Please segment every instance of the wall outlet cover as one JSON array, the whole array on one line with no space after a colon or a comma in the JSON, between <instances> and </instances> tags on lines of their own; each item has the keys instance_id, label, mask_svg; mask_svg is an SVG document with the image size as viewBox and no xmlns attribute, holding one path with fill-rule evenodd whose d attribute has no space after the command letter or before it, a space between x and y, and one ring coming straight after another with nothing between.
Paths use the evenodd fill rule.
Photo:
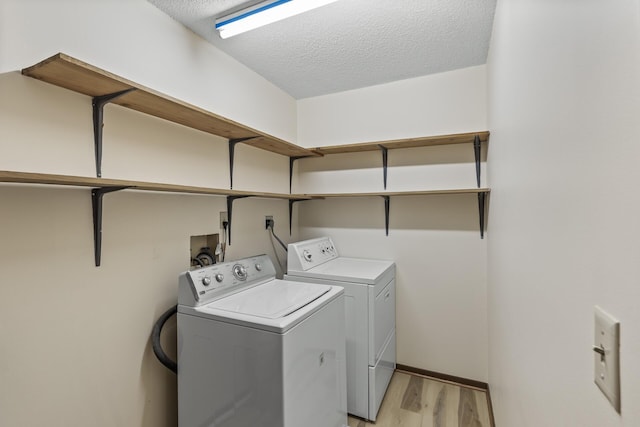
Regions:
<instances>
[{"instance_id":1,"label":"wall outlet cover","mask_svg":"<svg viewBox=\"0 0 640 427\"><path fill-rule=\"evenodd\" d=\"M594 379L596 384L612 404L616 411L620 413L620 384L619 361L620 331L620 322L608 313L596 305L594 308L595 316L594 351Z\"/></svg>"},{"instance_id":2,"label":"wall outlet cover","mask_svg":"<svg viewBox=\"0 0 640 427\"><path fill-rule=\"evenodd\" d=\"M224 228L224 227L223 223L226 222L228 223L228 214L225 210L225 212L220 212L220 229L223 230Z\"/></svg>"}]
</instances>

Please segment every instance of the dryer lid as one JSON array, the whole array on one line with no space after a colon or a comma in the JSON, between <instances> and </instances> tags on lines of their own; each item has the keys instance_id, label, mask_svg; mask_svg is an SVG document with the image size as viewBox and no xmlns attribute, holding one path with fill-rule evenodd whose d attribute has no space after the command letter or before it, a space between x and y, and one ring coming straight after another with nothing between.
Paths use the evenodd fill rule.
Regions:
<instances>
[{"instance_id":1,"label":"dryer lid","mask_svg":"<svg viewBox=\"0 0 640 427\"><path fill-rule=\"evenodd\" d=\"M268 319L278 319L286 316L296 311L317 299L331 290L330 286L308 283L302 283L277 280L272 281L237 293L209 304L208 308Z\"/></svg>"}]
</instances>

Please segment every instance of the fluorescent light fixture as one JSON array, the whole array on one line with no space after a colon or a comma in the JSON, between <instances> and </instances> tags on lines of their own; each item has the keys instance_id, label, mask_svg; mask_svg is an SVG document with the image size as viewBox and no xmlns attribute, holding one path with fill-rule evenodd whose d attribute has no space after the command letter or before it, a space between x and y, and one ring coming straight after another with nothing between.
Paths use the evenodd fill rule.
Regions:
<instances>
[{"instance_id":1,"label":"fluorescent light fixture","mask_svg":"<svg viewBox=\"0 0 640 427\"><path fill-rule=\"evenodd\" d=\"M224 39L301 13L317 8L338 0L269 0L216 20L215 28L219 31L220 37Z\"/></svg>"}]
</instances>

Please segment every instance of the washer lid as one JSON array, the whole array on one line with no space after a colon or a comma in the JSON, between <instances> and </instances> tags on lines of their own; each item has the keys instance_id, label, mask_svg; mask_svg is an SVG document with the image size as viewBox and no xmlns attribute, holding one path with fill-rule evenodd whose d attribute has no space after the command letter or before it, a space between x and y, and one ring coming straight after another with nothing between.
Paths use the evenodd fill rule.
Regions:
<instances>
[{"instance_id":1,"label":"washer lid","mask_svg":"<svg viewBox=\"0 0 640 427\"><path fill-rule=\"evenodd\" d=\"M209 304L208 308L268 319L277 319L287 316L332 290L330 286L307 283L296 283L285 281L274 281L237 293Z\"/></svg>"},{"instance_id":2,"label":"washer lid","mask_svg":"<svg viewBox=\"0 0 640 427\"><path fill-rule=\"evenodd\" d=\"M339 257L314 267L306 271L289 271L288 276L292 275L310 277L337 281L363 283L368 284L374 284L386 273L395 267L394 261L355 258Z\"/></svg>"}]
</instances>

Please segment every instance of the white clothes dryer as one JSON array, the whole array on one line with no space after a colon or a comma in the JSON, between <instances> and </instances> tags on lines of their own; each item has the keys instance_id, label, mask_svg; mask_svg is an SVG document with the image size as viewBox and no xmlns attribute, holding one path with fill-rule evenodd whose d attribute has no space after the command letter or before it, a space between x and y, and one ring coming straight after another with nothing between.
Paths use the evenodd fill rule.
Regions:
<instances>
[{"instance_id":1,"label":"white clothes dryer","mask_svg":"<svg viewBox=\"0 0 640 427\"><path fill-rule=\"evenodd\" d=\"M178 414L180 427L297 427L303 426L324 427L347 427L346 397L344 312L343 291L340 287L276 280L274 266L269 256L261 255L232 262L218 264L182 273L179 278L178 334Z\"/></svg>"},{"instance_id":2,"label":"white clothes dryer","mask_svg":"<svg viewBox=\"0 0 640 427\"><path fill-rule=\"evenodd\" d=\"M339 256L338 252L329 236L288 244L288 269L285 279L301 282L308 282L343 287L345 296L347 355L347 407L349 413L375 422L382 401L396 366L395 305L395 265L394 261L343 257Z\"/></svg>"}]
</instances>

